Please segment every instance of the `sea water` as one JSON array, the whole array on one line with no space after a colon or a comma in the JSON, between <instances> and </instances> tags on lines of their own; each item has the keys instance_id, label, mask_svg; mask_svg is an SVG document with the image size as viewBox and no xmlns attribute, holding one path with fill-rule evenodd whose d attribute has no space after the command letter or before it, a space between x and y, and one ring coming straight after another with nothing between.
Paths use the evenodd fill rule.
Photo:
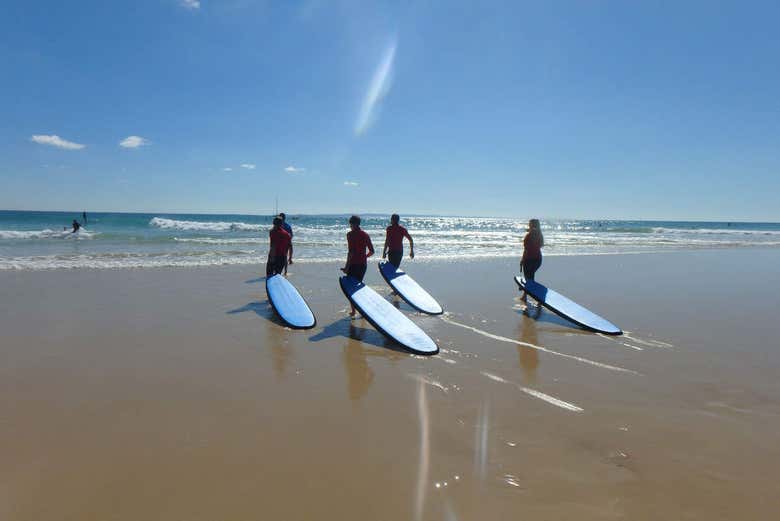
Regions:
<instances>
[{"instance_id":1,"label":"sea water","mask_svg":"<svg viewBox=\"0 0 780 521\"><path fill-rule=\"evenodd\" d=\"M70 233L72 219L82 220L81 213L0 211L0 270L18 269L189 267L200 266L265 263L272 216L240 215L105 213L88 214L85 226L77 233ZM657 252L676 250L752 247L780 247L780 223L584 220L566 220L546 219L541 222L545 240L544 255L580 255ZM522 238L527 228L527 219L433 216L404 216L402 222L413 236L418 260L459 260L479 258L518 257L522 254ZM301 215L287 217L294 230L294 259L303 262L343 261L346 256L347 215ZM370 234L379 255L384 241L384 231L390 219L387 215L363 216L363 228Z\"/></svg>"}]
</instances>

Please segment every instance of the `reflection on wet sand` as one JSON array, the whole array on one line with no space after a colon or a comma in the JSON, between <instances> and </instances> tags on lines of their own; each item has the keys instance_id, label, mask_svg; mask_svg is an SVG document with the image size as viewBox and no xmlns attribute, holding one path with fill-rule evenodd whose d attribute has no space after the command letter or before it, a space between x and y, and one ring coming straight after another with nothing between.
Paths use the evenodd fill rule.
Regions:
<instances>
[{"instance_id":1,"label":"reflection on wet sand","mask_svg":"<svg viewBox=\"0 0 780 521\"><path fill-rule=\"evenodd\" d=\"M270 346L270 354L275 373L281 379L285 376L288 366L293 358L289 343L286 338L287 330L285 327L264 327L265 337L264 345ZM279 325L278 320L269 302L251 302L239 308L225 312L231 315L252 311L258 316L262 317ZM246 283L256 282L253 280Z\"/></svg>"},{"instance_id":2,"label":"reflection on wet sand","mask_svg":"<svg viewBox=\"0 0 780 521\"><path fill-rule=\"evenodd\" d=\"M361 399L367 392L374 379L374 372L369 365L367 359L371 357L389 358L391 360L398 360L407 354L396 344L376 331L362 326L368 323L362 320L345 318L336 321L326 326L318 333L308 339L313 342L317 342L336 337L341 337L345 340L342 350L342 359L347 377L347 388L350 399L354 401ZM376 346L384 349L367 349L366 346Z\"/></svg>"},{"instance_id":3,"label":"reflection on wet sand","mask_svg":"<svg viewBox=\"0 0 780 521\"><path fill-rule=\"evenodd\" d=\"M349 398L354 401L361 399L367 392L374 378L374 373L367 363L366 352L362 344L363 339L366 329L354 326L354 321L350 321L349 330L349 337L346 341L343 350L342 358L347 375L347 386Z\"/></svg>"},{"instance_id":4,"label":"reflection on wet sand","mask_svg":"<svg viewBox=\"0 0 780 521\"><path fill-rule=\"evenodd\" d=\"M286 375L287 369L294 357L288 342L283 339L279 329L275 328L266 328L266 339L267 343L270 347L272 362L275 373L279 379L283 379Z\"/></svg>"},{"instance_id":5,"label":"reflection on wet sand","mask_svg":"<svg viewBox=\"0 0 780 521\"><path fill-rule=\"evenodd\" d=\"M423 518L423 511L427 489L430 455L429 424L429 415L426 384L422 380L418 380L418 414L420 426L420 445L418 471L418 477L415 497L414 510L414 517L415 521L421 521Z\"/></svg>"},{"instance_id":6,"label":"reflection on wet sand","mask_svg":"<svg viewBox=\"0 0 780 521\"><path fill-rule=\"evenodd\" d=\"M518 345L517 348L520 368L522 369L525 380L529 383L536 383L537 379L537 369L539 365L539 351L524 345ZM538 345L538 336L537 325L535 321L524 317L519 326L519 340L524 343Z\"/></svg>"},{"instance_id":7,"label":"reflection on wet sand","mask_svg":"<svg viewBox=\"0 0 780 521\"><path fill-rule=\"evenodd\" d=\"M475 428L475 474L482 480L486 479L487 469L488 437L489 437L489 402L485 399L479 410L479 416Z\"/></svg>"}]
</instances>

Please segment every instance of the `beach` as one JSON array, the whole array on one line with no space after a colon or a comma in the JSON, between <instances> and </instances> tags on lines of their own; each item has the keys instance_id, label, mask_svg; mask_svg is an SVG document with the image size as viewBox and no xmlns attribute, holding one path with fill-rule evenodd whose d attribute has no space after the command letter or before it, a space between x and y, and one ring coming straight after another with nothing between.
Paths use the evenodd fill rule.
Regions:
<instances>
[{"instance_id":1,"label":"beach","mask_svg":"<svg viewBox=\"0 0 780 521\"><path fill-rule=\"evenodd\" d=\"M780 356L774 322L780 303L780 249L755 249L548 257L536 278L616 323L627 332L623 337L606 337L579 330L545 309L537 319L524 315L513 280L517 259L405 262L403 266L445 306L444 317L421 316L402 302L397 305L440 345L441 354L426 358L405 353L362 320L347 319L348 304L338 286L338 261L292 264L289 275L317 315L318 326L306 332L282 327L267 303L261 265L179 268L0 271L0 360L0 453L0 518L7 520L422 519L769 519L780 508L777 434L780 430ZM365 281L389 298L389 290L372 264Z\"/></svg>"}]
</instances>

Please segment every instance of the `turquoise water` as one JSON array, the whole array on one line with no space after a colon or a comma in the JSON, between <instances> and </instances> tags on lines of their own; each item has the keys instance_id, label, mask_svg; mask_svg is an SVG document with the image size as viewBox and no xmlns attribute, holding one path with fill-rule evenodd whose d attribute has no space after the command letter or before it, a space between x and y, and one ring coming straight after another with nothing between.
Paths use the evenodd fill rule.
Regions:
<instances>
[{"instance_id":1,"label":"turquoise water","mask_svg":"<svg viewBox=\"0 0 780 521\"><path fill-rule=\"evenodd\" d=\"M267 253L267 231L271 225L271 216L240 215L89 213L84 229L75 235L69 232L72 219L82 220L81 213L0 211L0 269L122 268L175 267L262 263ZM636 253L707 248L780 247L780 223L729 223L725 222L542 220L546 255ZM427 216L414 216L401 219L414 238L418 260L442 259L453 260L487 257L518 257L521 253L521 241L528 219ZM305 262L324 262L345 258L345 234L348 228L346 215L302 215L287 217L294 230L295 258ZM371 236L377 249L381 249L389 216L372 215L363 217L363 227Z\"/></svg>"}]
</instances>

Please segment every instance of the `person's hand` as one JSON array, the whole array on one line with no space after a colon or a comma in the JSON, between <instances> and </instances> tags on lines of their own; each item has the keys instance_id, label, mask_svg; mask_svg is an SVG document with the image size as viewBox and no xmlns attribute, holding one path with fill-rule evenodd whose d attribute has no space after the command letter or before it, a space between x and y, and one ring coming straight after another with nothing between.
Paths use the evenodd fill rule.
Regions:
<instances>
[{"instance_id":1,"label":"person's hand","mask_svg":"<svg viewBox=\"0 0 780 521\"><path fill-rule=\"evenodd\" d=\"M340 272L341 271L346 274L347 273L347 269L345 266L344 268L340 268Z\"/></svg>"},{"instance_id":2,"label":"person's hand","mask_svg":"<svg viewBox=\"0 0 780 521\"><path fill-rule=\"evenodd\" d=\"M387 255L386 252L382 254L382 259L386 259Z\"/></svg>"},{"instance_id":3,"label":"person's hand","mask_svg":"<svg viewBox=\"0 0 780 521\"><path fill-rule=\"evenodd\" d=\"M415 255L413 250L411 250L410 253L410 258L413 259L414 259Z\"/></svg>"},{"instance_id":4,"label":"person's hand","mask_svg":"<svg viewBox=\"0 0 780 521\"><path fill-rule=\"evenodd\" d=\"M366 257L368 258L373 256L374 254L374 252L369 252Z\"/></svg>"},{"instance_id":5,"label":"person's hand","mask_svg":"<svg viewBox=\"0 0 780 521\"><path fill-rule=\"evenodd\" d=\"M293 264L293 259L291 258L288 259L288 264L291 264L289 265Z\"/></svg>"}]
</instances>

